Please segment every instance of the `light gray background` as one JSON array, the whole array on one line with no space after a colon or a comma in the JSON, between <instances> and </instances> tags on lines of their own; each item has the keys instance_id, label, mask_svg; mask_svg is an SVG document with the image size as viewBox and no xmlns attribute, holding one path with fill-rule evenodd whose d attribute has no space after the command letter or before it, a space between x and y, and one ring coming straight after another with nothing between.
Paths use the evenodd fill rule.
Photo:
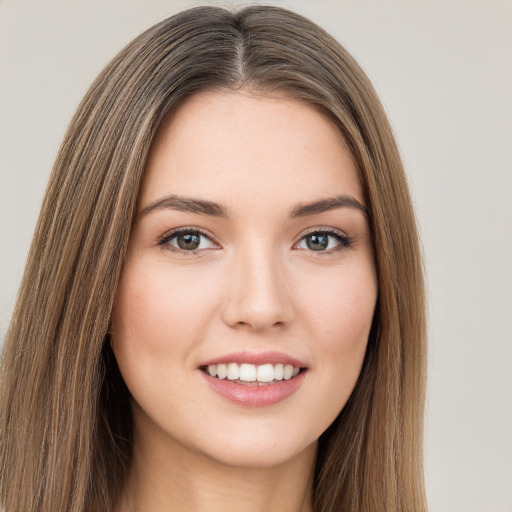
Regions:
<instances>
[{"instance_id":1,"label":"light gray background","mask_svg":"<svg viewBox=\"0 0 512 512\"><path fill-rule=\"evenodd\" d=\"M428 495L432 512L512 512L512 75L512 1L429 1L425 0L335 1L279 0L273 3L287 6L309 16L333 34L356 57L372 79L391 118L409 174L422 231L428 272L430 315L430 359L426 441ZM168 15L198 2L125 0L40 2L23 0L0 0L0 337L4 337L47 179L57 150L72 113L94 77L117 51L144 29ZM240 2L208 2L229 6Z\"/></svg>"}]
</instances>

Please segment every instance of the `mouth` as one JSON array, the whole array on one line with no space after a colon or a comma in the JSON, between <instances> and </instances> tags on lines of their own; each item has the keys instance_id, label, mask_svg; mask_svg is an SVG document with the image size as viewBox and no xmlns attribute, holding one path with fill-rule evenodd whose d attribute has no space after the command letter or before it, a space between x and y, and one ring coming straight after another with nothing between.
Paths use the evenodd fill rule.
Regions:
<instances>
[{"instance_id":1,"label":"mouth","mask_svg":"<svg viewBox=\"0 0 512 512\"><path fill-rule=\"evenodd\" d=\"M305 381L305 376L310 370L304 362L290 355L277 351L266 351L256 352L243 350L224 355L202 362L198 368L206 383L215 393L237 405L251 408L269 406L285 401L299 390Z\"/></svg>"},{"instance_id":2,"label":"mouth","mask_svg":"<svg viewBox=\"0 0 512 512\"><path fill-rule=\"evenodd\" d=\"M230 381L235 384L250 386L263 386L274 385L283 381L288 381L295 378L307 368L282 363L274 364L269 363L258 365L247 363L240 363L232 362L230 363L210 364L201 366L200 370L212 377L219 380Z\"/></svg>"},{"instance_id":3,"label":"mouth","mask_svg":"<svg viewBox=\"0 0 512 512\"><path fill-rule=\"evenodd\" d=\"M251 408L271 406L284 401L296 393L303 385L309 369L302 361L286 354L274 351L258 352L240 351L203 362L198 368L206 383L216 394L239 406Z\"/></svg>"}]
</instances>

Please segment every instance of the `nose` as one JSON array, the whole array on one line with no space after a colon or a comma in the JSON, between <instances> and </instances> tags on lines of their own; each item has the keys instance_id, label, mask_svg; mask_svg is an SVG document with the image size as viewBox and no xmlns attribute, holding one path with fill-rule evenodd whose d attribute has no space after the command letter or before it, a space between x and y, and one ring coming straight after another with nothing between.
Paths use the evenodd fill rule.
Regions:
<instances>
[{"instance_id":1,"label":"nose","mask_svg":"<svg viewBox=\"0 0 512 512\"><path fill-rule=\"evenodd\" d=\"M237 258L230 270L229 281L226 287L227 294L222 314L224 322L231 327L241 329L247 329L253 331L262 331L283 327L290 323L293 317L293 311L290 280L285 279L287 274L284 263L277 254L269 250L246 251Z\"/></svg>"}]
</instances>

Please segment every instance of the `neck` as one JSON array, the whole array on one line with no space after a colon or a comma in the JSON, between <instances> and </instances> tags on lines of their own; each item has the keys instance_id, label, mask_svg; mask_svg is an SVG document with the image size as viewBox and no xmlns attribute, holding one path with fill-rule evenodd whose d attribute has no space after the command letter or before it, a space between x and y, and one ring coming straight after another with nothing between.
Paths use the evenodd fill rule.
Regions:
<instances>
[{"instance_id":1,"label":"neck","mask_svg":"<svg viewBox=\"0 0 512 512\"><path fill-rule=\"evenodd\" d=\"M244 512L312 512L312 488L317 445L311 445L292 459L278 465L267 467L242 467L228 465L192 451L172 440L163 450L161 444L143 443L136 438L134 444L134 456L130 472L117 512L161 512L170 510L180 512L224 512L229 509Z\"/></svg>"}]
</instances>

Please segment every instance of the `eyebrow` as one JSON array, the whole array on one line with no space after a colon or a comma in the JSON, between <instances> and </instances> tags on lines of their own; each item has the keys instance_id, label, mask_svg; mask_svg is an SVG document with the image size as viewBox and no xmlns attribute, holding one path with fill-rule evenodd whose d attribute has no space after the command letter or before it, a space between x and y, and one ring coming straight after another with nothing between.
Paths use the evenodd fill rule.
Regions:
<instances>
[{"instance_id":1,"label":"eyebrow","mask_svg":"<svg viewBox=\"0 0 512 512\"><path fill-rule=\"evenodd\" d=\"M144 216L154 211L165 209L173 209L178 211L195 213L217 217L226 218L229 216L226 208L219 204L211 201L175 195L171 195L158 199L148 205L139 214ZM364 205L352 196L344 195L334 197L306 203L299 204L292 209L289 214L291 218L299 218L309 216L344 207L354 208L363 211L366 215L369 211Z\"/></svg>"},{"instance_id":2,"label":"eyebrow","mask_svg":"<svg viewBox=\"0 0 512 512\"><path fill-rule=\"evenodd\" d=\"M142 216L154 211L164 209L173 209L179 211L188 212L218 217L228 217L227 210L222 206L214 202L181 196L174 195L170 195L155 201L146 206L141 212Z\"/></svg>"},{"instance_id":3,"label":"eyebrow","mask_svg":"<svg viewBox=\"0 0 512 512\"><path fill-rule=\"evenodd\" d=\"M340 195L335 197L298 205L293 208L290 213L290 217L295 218L304 217L321 213L334 209L345 207L354 208L362 211L366 214L368 214L368 209L359 201L352 196L344 195Z\"/></svg>"}]
</instances>

